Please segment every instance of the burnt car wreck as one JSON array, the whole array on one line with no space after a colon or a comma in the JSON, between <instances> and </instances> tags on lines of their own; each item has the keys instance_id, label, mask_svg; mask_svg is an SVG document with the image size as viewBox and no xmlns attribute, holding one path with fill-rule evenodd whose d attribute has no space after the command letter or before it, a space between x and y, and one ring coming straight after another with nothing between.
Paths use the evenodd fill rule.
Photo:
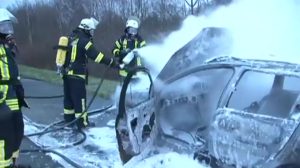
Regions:
<instances>
[{"instance_id":1,"label":"burnt car wreck","mask_svg":"<svg viewBox=\"0 0 300 168\"><path fill-rule=\"evenodd\" d=\"M196 47L192 43L206 41L202 33L176 53L167 64L154 82L150 79L148 91L137 94L138 100L135 105L127 106L126 100L129 96L128 90L132 75L127 76L127 83L122 89L123 93L119 108L119 115L116 121L116 130L121 158L124 163L129 162L134 159L143 159L155 154L171 151L193 155L195 159L205 163L212 167L299 167L300 163L300 84L300 65L284 62L261 60L242 59L231 57L221 57L209 58L220 54L210 52L209 47L189 54L190 47ZM223 39L224 29L208 28L206 34L211 39ZM173 72L175 68L179 69L177 74ZM217 42L213 46L222 47Z\"/></svg>"}]
</instances>

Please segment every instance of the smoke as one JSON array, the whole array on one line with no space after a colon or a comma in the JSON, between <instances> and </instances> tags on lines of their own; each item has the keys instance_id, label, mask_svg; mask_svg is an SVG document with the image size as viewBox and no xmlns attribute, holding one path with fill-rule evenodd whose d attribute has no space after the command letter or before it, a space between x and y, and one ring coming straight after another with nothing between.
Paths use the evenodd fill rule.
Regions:
<instances>
[{"instance_id":1,"label":"smoke","mask_svg":"<svg viewBox=\"0 0 300 168\"><path fill-rule=\"evenodd\" d=\"M212 12L208 15L197 17L189 16L183 23L180 29L172 33L164 40L162 44L150 44L146 47L139 50L139 52L145 61L146 65L150 70L154 80L174 53L190 41L206 27L225 27L231 34L231 39L226 40L234 43L233 44L230 55L236 57L245 58L262 59L300 63L299 55L300 57L300 22L298 17L300 16L300 3L295 0L235 0L231 5L227 6L221 7ZM168 90L180 93L185 91L188 96L189 94L187 91L192 84L192 80L187 79L180 81L184 83L174 83L164 87L164 91ZM218 97L224 87L228 82L214 76L217 74L207 73L211 77L221 80L212 83L219 85L220 89L214 88L212 95L208 98L211 103L217 103L215 97ZM154 83L159 88L164 86L164 82ZM226 79L223 71L218 74ZM179 111L190 110L185 107ZM216 105L209 104L210 107L216 107ZM203 110L207 112L215 109ZM199 51L203 47L199 45ZM204 80L207 82L212 82L209 80ZM171 98L177 98L172 95ZM210 118L205 121L209 122ZM183 163L187 164L188 160ZM231 75L229 72L227 77Z\"/></svg>"},{"instance_id":2,"label":"smoke","mask_svg":"<svg viewBox=\"0 0 300 168\"><path fill-rule=\"evenodd\" d=\"M150 71L154 80L174 53L190 41L206 27L225 27L231 34L230 39L226 40L229 43L233 41L233 46L231 46L231 53L228 55L236 57L282 61L300 63L300 59L297 58L300 56L300 22L298 16L300 16L300 2L296 0L235 0L231 5L220 7L206 15L197 17L193 16L189 16L184 20L180 29L172 33L159 44L149 44L138 51L143 58L145 65ZM148 78L144 84L144 80L139 81L139 85L148 88L149 86ZM156 83L156 87L160 87L164 83ZM200 50L205 47L198 44Z\"/></svg>"},{"instance_id":3,"label":"smoke","mask_svg":"<svg viewBox=\"0 0 300 168\"><path fill-rule=\"evenodd\" d=\"M292 0L239 0L230 6L221 8L211 15L209 19L212 21L212 25L215 25L228 28L232 33L234 43L233 48L232 56L245 58L266 59L277 60L282 61L297 62L297 57L300 53L298 45L300 41L300 35L299 31L300 25L297 16L299 16L300 12L299 4Z\"/></svg>"},{"instance_id":4,"label":"smoke","mask_svg":"<svg viewBox=\"0 0 300 168\"><path fill-rule=\"evenodd\" d=\"M164 39L163 43L155 44L151 44L138 50L139 54L143 57L143 63L150 70L153 81L159 73L170 58L174 53L186 44L198 34L204 27L197 26L191 29L188 28L192 25L200 25L201 23L197 17L193 16L188 16L184 21L181 29L172 33L166 38ZM132 85L132 91L138 92L142 91L149 90L150 84L149 78L145 75L138 75L140 80L136 83ZM163 85L163 83L159 83L157 80L156 87ZM115 95L118 95L120 89L116 91ZM116 96L113 98L116 99Z\"/></svg>"},{"instance_id":5,"label":"smoke","mask_svg":"<svg viewBox=\"0 0 300 168\"><path fill-rule=\"evenodd\" d=\"M182 25L180 29L172 33L166 38L164 39L163 43L159 44L151 44L148 46L140 49L139 52L146 64L146 67L150 69L150 70L154 80L158 74L162 69L168 61L173 54L182 47L195 37L205 26L201 24L201 19L198 18L194 16L189 16L184 20Z\"/></svg>"},{"instance_id":6,"label":"smoke","mask_svg":"<svg viewBox=\"0 0 300 168\"><path fill-rule=\"evenodd\" d=\"M221 7L206 16L195 17L191 16L185 19L180 30L172 33L164 40L163 44L152 44L140 50L140 53L146 61L146 65L151 71L154 79L162 69L173 54L191 40L205 27L222 27L226 28L232 33L233 43L231 56L243 58L265 59L270 60L284 61L298 63L300 62L298 58L300 55L300 24L298 16L300 16L300 3L296 0L237 0L228 6Z\"/></svg>"}]
</instances>

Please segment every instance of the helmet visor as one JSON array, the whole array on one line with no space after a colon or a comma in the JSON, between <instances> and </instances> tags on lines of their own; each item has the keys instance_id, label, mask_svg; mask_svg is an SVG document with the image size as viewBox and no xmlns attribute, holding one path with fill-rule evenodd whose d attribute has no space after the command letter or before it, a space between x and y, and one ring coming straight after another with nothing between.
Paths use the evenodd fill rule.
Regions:
<instances>
[{"instance_id":1,"label":"helmet visor","mask_svg":"<svg viewBox=\"0 0 300 168\"><path fill-rule=\"evenodd\" d=\"M5 34L13 34L14 33L13 26L11 21L2 21L4 22L0 22L0 33Z\"/></svg>"},{"instance_id":2,"label":"helmet visor","mask_svg":"<svg viewBox=\"0 0 300 168\"><path fill-rule=\"evenodd\" d=\"M132 35L136 35L138 31L137 28L129 27L127 33L128 31L128 34Z\"/></svg>"}]
</instances>

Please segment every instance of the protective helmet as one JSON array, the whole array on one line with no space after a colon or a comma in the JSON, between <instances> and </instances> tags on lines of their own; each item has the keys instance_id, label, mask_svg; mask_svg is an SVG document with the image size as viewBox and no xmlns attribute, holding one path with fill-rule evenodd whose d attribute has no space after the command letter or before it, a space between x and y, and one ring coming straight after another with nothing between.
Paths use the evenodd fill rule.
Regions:
<instances>
[{"instance_id":1,"label":"protective helmet","mask_svg":"<svg viewBox=\"0 0 300 168\"><path fill-rule=\"evenodd\" d=\"M100 22L96 20L96 19L92 17L90 18L86 18L82 19L78 27L79 28L86 30L95 30L96 28L99 23Z\"/></svg>"},{"instance_id":2,"label":"protective helmet","mask_svg":"<svg viewBox=\"0 0 300 168\"><path fill-rule=\"evenodd\" d=\"M135 16L131 16L127 19L126 24L126 28L130 27L138 29L140 24L140 20L136 17Z\"/></svg>"},{"instance_id":3,"label":"protective helmet","mask_svg":"<svg viewBox=\"0 0 300 168\"><path fill-rule=\"evenodd\" d=\"M14 32L12 23L15 22L16 24L17 20L16 17L8 11L9 10L3 9L1 7L0 12L0 33L3 34L13 34Z\"/></svg>"},{"instance_id":4,"label":"protective helmet","mask_svg":"<svg viewBox=\"0 0 300 168\"><path fill-rule=\"evenodd\" d=\"M132 16L128 18L126 22L126 31L128 34L133 36L137 34L138 33L138 29L140 24L140 20L136 17L134 16Z\"/></svg>"}]
</instances>

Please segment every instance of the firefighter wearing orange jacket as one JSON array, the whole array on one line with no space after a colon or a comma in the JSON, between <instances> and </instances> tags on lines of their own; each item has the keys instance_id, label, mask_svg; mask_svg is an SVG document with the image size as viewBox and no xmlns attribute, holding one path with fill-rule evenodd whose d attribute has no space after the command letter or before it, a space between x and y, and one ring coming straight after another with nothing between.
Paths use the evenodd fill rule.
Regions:
<instances>
[{"instance_id":1,"label":"firefighter wearing orange jacket","mask_svg":"<svg viewBox=\"0 0 300 168\"><path fill-rule=\"evenodd\" d=\"M138 34L138 30L140 26L140 20L136 17L132 16L131 15L126 22L125 34L121 36L118 40L116 40L113 50L113 54L118 60L120 64L123 64L123 60L126 55L133 50L139 48L144 47L146 44L145 40ZM142 65L140 56L138 57L132 61L129 65L130 66L140 66ZM127 74L126 70L122 69L119 70L119 74L122 78L127 76Z\"/></svg>"}]
</instances>

